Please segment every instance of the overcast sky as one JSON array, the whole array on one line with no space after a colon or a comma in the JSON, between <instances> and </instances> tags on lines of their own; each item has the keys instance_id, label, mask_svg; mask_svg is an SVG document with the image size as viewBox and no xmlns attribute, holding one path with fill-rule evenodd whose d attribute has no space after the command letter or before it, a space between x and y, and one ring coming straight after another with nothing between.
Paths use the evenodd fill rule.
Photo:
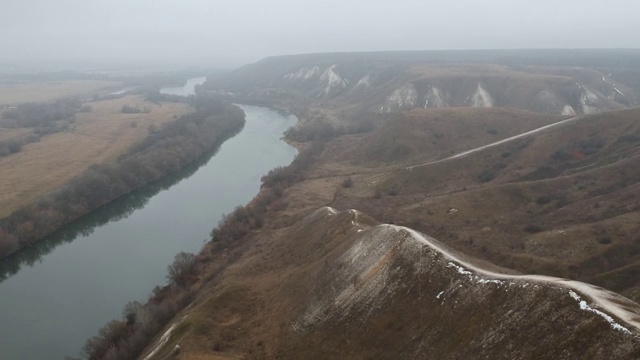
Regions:
<instances>
[{"instance_id":1,"label":"overcast sky","mask_svg":"<svg viewBox=\"0 0 640 360\"><path fill-rule=\"evenodd\" d=\"M51 58L152 58L170 61L180 60L186 63L202 63L202 59L218 66L238 66L271 55L317 52L438 49L531 48L640 48L640 1L622 0L387 0L328 0L320 1L286 0L99 0L1 0L0 25L0 58L16 57Z\"/></svg>"}]
</instances>

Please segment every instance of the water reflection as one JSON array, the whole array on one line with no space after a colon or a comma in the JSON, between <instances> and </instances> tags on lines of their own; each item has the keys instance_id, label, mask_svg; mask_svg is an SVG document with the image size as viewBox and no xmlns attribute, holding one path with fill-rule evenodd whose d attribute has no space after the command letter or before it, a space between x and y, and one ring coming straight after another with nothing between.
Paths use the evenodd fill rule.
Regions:
<instances>
[{"instance_id":1,"label":"water reflection","mask_svg":"<svg viewBox=\"0 0 640 360\"><path fill-rule=\"evenodd\" d=\"M130 216L135 210L142 209L152 197L160 192L169 188L192 175L201 167L207 164L210 159L219 151L220 146L207 153L198 160L188 165L178 172L169 175L158 181L140 188L100 208L65 226L59 231L29 247L23 249L14 255L0 260L0 284L19 272L22 266L26 265L30 267L37 263L41 262L42 258L64 243L73 242L76 238L89 236L98 228L111 222L117 222ZM239 129L232 137L238 133L243 129Z\"/></svg>"}]
</instances>

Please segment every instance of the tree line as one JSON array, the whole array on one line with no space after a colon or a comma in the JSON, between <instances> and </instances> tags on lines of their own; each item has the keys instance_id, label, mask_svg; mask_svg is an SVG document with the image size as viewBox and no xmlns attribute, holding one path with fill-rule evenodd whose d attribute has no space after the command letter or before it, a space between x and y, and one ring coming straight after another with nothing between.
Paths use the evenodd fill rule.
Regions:
<instances>
[{"instance_id":1,"label":"tree line","mask_svg":"<svg viewBox=\"0 0 640 360\"><path fill-rule=\"evenodd\" d=\"M185 115L159 129L113 162L109 163L92 165L86 171L70 180L65 186L49 194L33 204L23 207L0 221L0 257L4 257L51 234L64 225L142 186L155 181L188 165L219 145L228 138L236 134L244 126L244 113L240 108L210 96L202 96L193 102L196 111Z\"/></svg>"}]
</instances>

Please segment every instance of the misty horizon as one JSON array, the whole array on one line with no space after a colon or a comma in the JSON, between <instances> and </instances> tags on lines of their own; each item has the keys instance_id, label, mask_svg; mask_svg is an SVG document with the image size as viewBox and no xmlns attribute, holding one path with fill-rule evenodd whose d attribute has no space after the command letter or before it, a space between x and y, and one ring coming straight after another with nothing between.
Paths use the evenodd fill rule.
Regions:
<instances>
[{"instance_id":1,"label":"misty horizon","mask_svg":"<svg viewBox=\"0 0 640 360\"><path fill-rule=\"evenodd\" d=\"M233 3L212 3L200 0L174 1L113 1L106 3L89 3L78 0L61 0L54 2L27 0L8 4L0 16L0 63L39 64L43 63L146 64L189 66L237 67L269 56L332 52L363 52L386 51L486 49L640 48L640 40L635 35L640 29L635 16L640 10L640 5L616 0L605 2L572 0L561 3L546 1L518 1L491 0L479 3L468 0L451 3L439 1L420 2L408 0L392 2L367 2L360 0L345 2L327 1L308 4L285 0L266 3L247 0Z\"/></svg>"}]
</instances>

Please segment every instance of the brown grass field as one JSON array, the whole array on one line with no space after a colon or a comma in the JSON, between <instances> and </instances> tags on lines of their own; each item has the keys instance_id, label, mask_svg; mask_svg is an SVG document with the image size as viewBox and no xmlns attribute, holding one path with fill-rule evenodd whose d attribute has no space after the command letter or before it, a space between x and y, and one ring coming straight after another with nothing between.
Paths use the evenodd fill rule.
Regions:
<instances>
[{"instance_id":1,"label":"brown grass field","mask_svg":"<svg viewBox=\"0 0 640 360\"><path fill-rule=\"evenodd\" d=\"M83 80L71 80L67 81L61 81L41 82L17 84L0 84L0 107L13 104L17 104L29 102L39 102L50 101L66 97L81 96L86 96L91 94L95 91L119 85L118 82L105 81Z\"/></svg>"},{"instance_id":2,"label":"brown grass field","mask_svg":"<svg viewBox=\"0 0 640 360\"><path fill-rule=\"evenodd\" d=\"M36 200L42 195L58 188L74 176L82 172L91 165L111 160L126 152L133 144L144 139L148 134L148 127L153 124L159 126L189 111L188 105L177 103L167 103L159 105L146 102L139 96L129 96L118 99L85 103L93 107L93 111L89 113L77 113L75 122L68 131L45 136L38 142L25 145L20 152L0 159L0 214L0 218L8 215L18 208ZM124 114L119 111L125 105L150 108L150 113ZM0 130L0 139L11 138L8 134L21 136L24 130Z\"/></svg>"}]
</instances>

